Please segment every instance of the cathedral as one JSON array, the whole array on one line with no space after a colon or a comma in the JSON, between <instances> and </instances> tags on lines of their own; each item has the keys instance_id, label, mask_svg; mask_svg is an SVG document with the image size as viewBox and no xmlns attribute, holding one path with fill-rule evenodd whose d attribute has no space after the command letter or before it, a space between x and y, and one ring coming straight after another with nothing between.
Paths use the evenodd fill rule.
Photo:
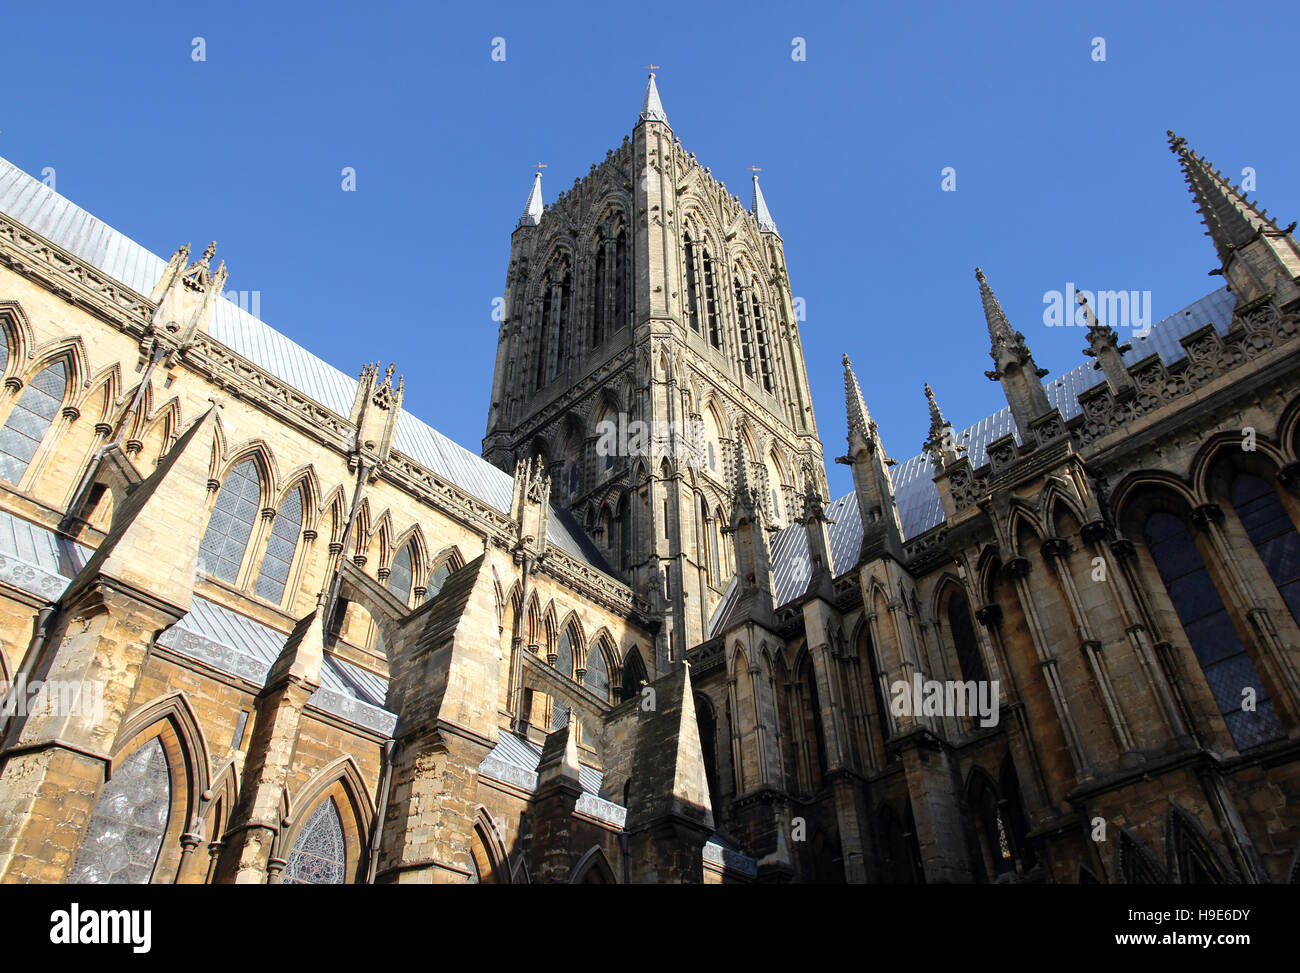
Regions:
<instances>
[{"instance_id":1,"label":"cathedral","mask_svg":"<svg viewBox=\"0 0 1300 973\"><path fill-rule=\"evenodd\" d=\"M990 359L1008 407L955 427L928 385L929 436L916 457L892 460L846 354L843 361L850 494L831 499L781 236L755 174L748 208L676 138L651 74L633 131L547 206L538 172L512 235L484 439L476 456L403 408L406 377L376 362L342 373L229 299L215 245L160 258L0 158L0 881L7 883L747 883L1290 883L1300 874L1300 245L1173 132L1169 143L1214 245L1223 286L1131 338L1116 329L1114 292L1068 306L1086 360L1050 381L980 270L974 271Z\"/></svg>"}]
</instances>

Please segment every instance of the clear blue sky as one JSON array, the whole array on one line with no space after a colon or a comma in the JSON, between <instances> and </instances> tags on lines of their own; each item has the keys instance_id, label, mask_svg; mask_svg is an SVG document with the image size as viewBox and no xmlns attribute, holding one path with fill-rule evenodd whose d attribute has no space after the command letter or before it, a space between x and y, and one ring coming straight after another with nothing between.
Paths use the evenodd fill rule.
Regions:
<instances>
[{"instance_id":1,"label":"clear blue sky","mask_svg":"<svg viewBox=\"0 0 1300 973\"><path fill-rule=\"evenodd\" d=\"M1219 286L1206 272L1218 265L1163 135L1170 126L1236 180L1246 165L1257 170L1257 198L1284 224L1300 216L1294 76L1300 17L1296 3L899 4L871 9L859 4L407 4L233 3L185 5L11 4L4 15L6 93L0 105L0 154L33 174L54 166L58 191L159 254L217 238L234 289L259 290L264 320L352 375L368 360L395 361L407 380L407 407L477 453L483 435L497 336L490 303L503 289L511 233L540 160L549 201L633 129L651 61L670 121L683 144L747 201L749 165L762 166L765 194L785 242L793 289L808 305L803 334L820 430L829 459L845 450L840 354L851 354L887 448L900 461L918 452L928 424L921 384L928 379L959 429L1005 404L998 386L983 376L991 361L972 268L982 265L1013 322L1054 377L1083 361L1081 331L1042 325L1043 293L1067 285L1151 291L1157 320ZM850 489L846 467L829 464L834 494ZM356 167L357 192L340 191L342 167ZM941 192L942 167L956 168L957 192ZM193 37L206 39L206 62L191 60ZM493 37L506 39L506 61L491 60ZM792 61L792 38L806 39L806 61ZM1093 37L1105 37L1106 61L1092 60Z\"/></svg>"}]
</instances>

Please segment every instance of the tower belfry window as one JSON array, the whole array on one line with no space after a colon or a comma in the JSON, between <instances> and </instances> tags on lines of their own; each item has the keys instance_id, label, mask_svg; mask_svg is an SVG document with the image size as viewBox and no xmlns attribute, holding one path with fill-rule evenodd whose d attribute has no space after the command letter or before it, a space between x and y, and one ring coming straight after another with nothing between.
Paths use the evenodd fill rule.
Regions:
<instances>
[{"instance_id":1,"label":"tower belfry window","mask_svg":"<svg viewBox=\"0 0 1300 973\"><path fill-rule=\"evenodd\" d=\"M770 356L770 350L765 321L759 299L759 292L756 286L751 288L750 295L752 303L753 320L756 337L761 378L764 389L769 392L773 391L772 370Z\"/></svg>"},{"instance_id":2,"label":"tower belfry window","mask_svg":"<svg viewBox=\"0 0 1300 973\"><path fill-rule=\"evenodd\" d=\"M627 238L625 229L620 229L615 242L614 267L615 300L614 319L614 330L618 330L628 325L628 294L627 265Z\"/></svg>"},{"instance_id":3,"label":"tower belfry window","mask_svg":"<svg viewBox=\"0 0 1300 973\"><path fill-rule=\"evenodd\" d=\"M696 246L687 232L684 236L685 245L685 269L687 297L686 301L687 320L692 331L698 333L700 329L699 310L699 291L696 264L697 257Z\"/></svg>"},{"instance_id":4,"label":"tower belfry window","mask_svg":"<svg viewBox=\"0 0 1300 973\"><path fill-rule=\"evenodd\" d=\"M721 348L721 338L719 326L715 283L713 265L708 250L704 248L702 260L704 283L705 310L710 344L716 348Z\"/></svg>"},{"instance_id":5,"label":"tower belfry window","mask_svg":"<svg viewBox=\"0 0 1300 973\"><path fill-rule=\"evenodd\" d=\"M548 338L552 313L553 289L549 283L545 286L537 332L537 339L535 363L535 388L540 389L546 380L546 367L548 347Z\"/></svg>"},{"instance_id":6,"label":"tower belfry window","mask_svg":"<svg viewBox=\"0 0 1300 973\"><path fill-rule=\"evenodd\" d=\"M747 308L748 304L745 291L740 282L735 280L735 290L742 358L742 366L747 377L754 378L753 353Z\"/></svg>"},{"instance_id":7,"label":"tower belfry window","mask_svg":"<svg viewBox=\"0 0 1300 973\"><path fill-rule=\"evenodd\" d=\"M608 278L606 270L608 261L607 242L602 234L597 240L593 261L593 285L592 290L593 320L591 344L593 348L599 345L604 339L607 323L608 290L607 285Z\"/></svg>"}]
</instances>

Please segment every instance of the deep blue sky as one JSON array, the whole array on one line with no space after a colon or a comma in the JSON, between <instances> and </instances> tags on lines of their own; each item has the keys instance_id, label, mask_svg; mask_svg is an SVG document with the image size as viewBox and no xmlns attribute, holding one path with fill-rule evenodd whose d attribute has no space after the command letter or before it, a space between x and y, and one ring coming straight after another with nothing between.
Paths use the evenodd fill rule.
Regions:
<instances>
[{"instance_id":1,"label":"deep blue sky","mask_svg":"<svg viewBox=\"0 0 1300 973\"><path fill-rule=\"evenodd\" d=\"M4 13L6 95L0 103L0 154L33 174L53 165L60 192L165 258L181 243L218 239L233 289L260 290L263 319L352 375L368 360L396 361L407 379L407 407L477 453L483 432L497 337L490 302L503 291L510 236L540 160L548 202L632 131L652 60L669 120L681 141L747 202L749 165L762 165L765 194L785 242L793 289L808 305L802 334L827 458L843 453L845 427L840 354L850 353L889 452L901 461L919 451L928 423L921 383L928 380L959 429L1005 404L998 386L983 377L991 361L972 268L982 265L1011 318L1054 377L1082 361L1080 330L1042 325L1043 293L1072 281L1095 288L1151 290L1157 321L1219 286L1206 272L1218 265L1163 134L1170 126L1233 178L1254 166L1260 202L1284 224L1300 216L1293 75L1300 18L1295 3L1035 4L686 4L350 4L235 2L203 5L62 4L9 6ZM834 494L850 489L846 467L830 464ZM341 167L356 167L358 192L341 192ZM957 192L940 191L942 167L957 169ZM191 61L192 37L205 37L207 61ZM1091 60L1091 38L1106 38L1106 62ZM806 62L791 60L793 37L806 38ZM490 59L496 36L506 38L506 62Z\"/></svg>"}]
</instances>

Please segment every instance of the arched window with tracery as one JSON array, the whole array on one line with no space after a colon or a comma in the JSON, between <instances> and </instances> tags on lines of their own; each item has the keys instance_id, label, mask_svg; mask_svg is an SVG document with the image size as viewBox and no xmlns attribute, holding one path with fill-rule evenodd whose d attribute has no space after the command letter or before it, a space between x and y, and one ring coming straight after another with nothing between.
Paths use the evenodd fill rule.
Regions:
<instances>
[{"instance_id":1,"label":"arched window with tracery","mask_svg":"<svg viewBox=\"0 0 1300 973\"><path fill-rule=\"evenodd\" d=\"M624 700L631 699L640 695L643 682L648 678L642 657L638 648L634 647L628 653L623 663L622 680L622 696Z\"/></svg>"},{"instance_id":2,"label":"arched window with tracery","mask_svg":"<svg viewBox=\"0 0 1300 973\"><path fill-rule=\"evenodd\" d=\"M199 556L201 570L228 583L235 583L261 506L261 476L256 462L250 458L240 463L232 469L221 486L201 542Z\"/></svg>"},{"instance_id":3,"label":"arched window with tracery","mask_svg":"<svg viewBox=\"0 0 1300 973\"><path fill-rule=\"evenodd\" d=\"M15 485L19 483L48 432L67 392L68 372L64 361L56 361L37 374L23 391L0 432L0 478ZM6 344L5 355L7 360L8 352Z\"/></svg>"},{"instance_id":4,"label":"arched window with tracery","mask_svg":"<svg viewBox=\"0 0 1300 973\"><path fill-rule=\"evenodd\" d=\"M294 488L284 499L275 515L255 591L258 596L278 604L282 601L291 566L301 531L303 518L303 506L302 489Z\"/></svg>"},{"instance_id":5,"label":"arched window with tracery","mask_svg":"<svg viewBox=\"0 0 1300 973\"><path fill-rule=\"evenodd\" d=\"M390 591L401 601L405 604L409 603L414 571L414 563L411 544L407 543L395 556L391 565L387 585Z\"/></svg>"},{"instance_id":6,"label":"arched window with tracery","mask_svg":"<svg viewBox=\"0 0 1300 973\"><path fill-rule=\"evenodd\" d=\"M346 845L341 816L333 798L328 798L321 802L304 824L295 841L281 880L285 884L345 884L347 869Z\"/></svg>"},{"instance_id":7,"label":"arched window with tracery","mask_svg":"<svg viewBox=\"0 0 1300 973\"><path fill-rule=\"evenodd\" d=\"M617 516L617 520L619 540L619 565L622 570L628 570L631 564L631 522L628 497L625 493L619 501Z\"/></svg>"},{"instance_id":8,"label":"arched window with tracery","mask_svg":"<svg viewBox=\"0 0 1300 973\"><path fill-rule=\"evenodd\" d=\"M97 801L76 862L68 880L74 884L148 884L151 880L167 829L171 800L170 770L161 740L155 735L117 767L103 789Z\"/></svg>"},{"instance_id":9,"label":"arched window with tracery","mask_svg":"<svg viewBox=\"0 0 1300 973\"><path fill-rule=\"evenodd\" d=\"M1255 665L1234 624L1183 518L1159 509L1148 516L1144 526L1145 541L1183 629L1237 749L1241 752L1283 737L1283 729ZM1256 691L1256 707L1254 712L1242 709L1243 689L1250 687Z\"/></svg>"},{"instance_id":10,"label":"arched window with tracery","mask_svg":"<svg viewBox=\"0 0 1300 973\"><path fill-rule=\"evenodd\" d=\"M425 595L426 602L436 596L442 589L450 575L455 570L456 564L452 556L443 558L431 575Z\"/></svg>"},{"instance_id":11,"label":"arched window with tracery","mask_svg":"<svg viewBox=\"0 0 1300 973\"><path fill-rule=\"evenodd\" d=\"M1232 479L1228 495L1250 540L1293 617L1300 623L1300 535L1273 487L1261 477L1250 473L1240 473Z\"/></svg>"},{"instance_id":12,"label":"arched window with tracery","mask_svg":"<svg viewBox=\"0 0 1300 973\"><path fill-rule=\"evenodd\" d=\"M614 331L620 330L628 325L629 300L627 242L627 236L625 228L620 228L615 240L615 256L614 279L615 286Z\"/></svg>"}]
</instances>

